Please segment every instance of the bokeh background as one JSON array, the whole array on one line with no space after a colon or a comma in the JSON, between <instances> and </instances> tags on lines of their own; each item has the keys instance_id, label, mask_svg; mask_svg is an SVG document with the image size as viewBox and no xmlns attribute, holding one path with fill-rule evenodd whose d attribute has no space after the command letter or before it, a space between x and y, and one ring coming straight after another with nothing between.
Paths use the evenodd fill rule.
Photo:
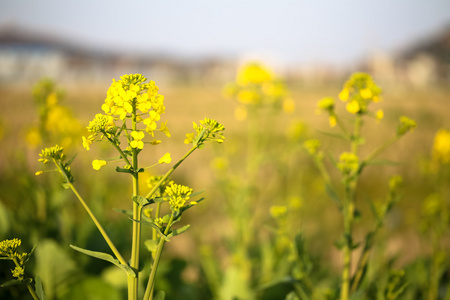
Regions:
<instances>
[{"instance_id":1,"label":"bokeh background","mask_svg":"<svg viewBox=\"0 0 450 300\"><path fill-rule=\"evenodd\" d=\"M204 202L183 221L193 225L190 230L167 245L158 288L167 290L170 299L233 299L232 289L249 299L254 296L265 279L253 273L249 286L244 287L232 279L239 264L239 230L233 217L236 213L236 193L247 179L245 171L251 140L247 128L249 121L235 116L237 103L225 97L224 87L235 80L239 67L248 62L260 62L283 80L296 110L260 117L261 128L253 133L261 138L259 152L272 154L273 161L262 163L257 176L259 201L250 202L256 215L248 220L259 231L252 247L257 248L274 240L270 206L293 204L288 222L292 235L303 233L309 251L315 254L321 285L332 286L339 277L340 253L332 244L339 238L342 220L310 158L301 148L302 141L309 138L321 138L330 154L336 157L345 146L320 133L329 130L327 117L315 114L317 101L328 96L337 97L346 79L354 72L368 72L382 89L384 101L378 104L386 114L380 124L367 122L364 133L367 140L367 152L393 134L399 115L407 115L418 122L417 129L383 154L383 159L400 162L391 166L378 166L364 174L360 182L364 194L373 199L384 198L388 175L400 173L405 181L402 200L390 215L382 232L374 259L380 264L410 271L409 285L414 287L400 299L424 299L428 289L429 266L433 260L433 248L423 224L424 202L438 190L448 196L448 172L440 178L442 185L438 187L427 166L432 154L434 136L439 129L450 130L450 2L445 0L315 1L22 1L0 1L0 239L20 237L28 250L37 243L36 258L30 261L30 273L40 273L49 299L80 299L95 290L107 299L120 299L126 286L111 267L73 252L68 244L101 251L107 249L82 209L69 192L61 188L55 175L33 176L40 167L37 161L41 148L64 142L71 154L78 153L73 167L77 184L124 252L129 251L130 223L111 208L129 209L129 183L109 165L100 171L91 169L91 160L110 154L104 146L86 152L80 143L84 128L101 107L112 79L125 74L139 73L156 82L165 98L166 116L172 135L144 159L153 162L167 152L178 158L187 150L183 141L193 122L210 116L226 126L226 142L222 145L201 150L181 167L173 178L197 190L206 189ZM53 80L56 101L61 107L42 125L42 102L37 99L36 84L44 78ZM449 299L449 262L443 258L441 265L439 299ZM361 238L365 228L371 227L369 205L362 203L363 219L356 234ZM28 297L21 289L0 290L1 299ZM0 266L2 282L8 279L10 267L3 262ZM257 265L268 262L256 251L251 263ZM447 250L449 242L447 228L440 243ZM36 136L38 126L50 133L47 137ZM165 171L163 165L145 176Z\"/></svg>"}]
</instances>

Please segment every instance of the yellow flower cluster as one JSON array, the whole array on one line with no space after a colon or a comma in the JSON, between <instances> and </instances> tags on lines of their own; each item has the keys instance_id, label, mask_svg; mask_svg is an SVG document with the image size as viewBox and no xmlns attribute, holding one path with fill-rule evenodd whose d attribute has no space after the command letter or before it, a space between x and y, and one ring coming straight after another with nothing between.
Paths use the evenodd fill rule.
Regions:
<instances>
[{"instance_id":1,"label":"yellow flower cluster","mask_svg":"<svg viewBox=\"0 0 450 300\"><path fill-rule=\"evenodd\" d=\"M49 161L46 159L51 158L55 160L59 160L63 161L65 158L65 156L63 152L64 148L57 145L55 146L43 149L39 156L43 158L39 159L40 162L46 163Z\"/></svg>"},{"instance_id":2,"label":"yellow flower cluster","mask_svg":"<svg viewBox=\"0 0 450 300\"><path fill-rule=\"evenodd\" d=\"M348 175L355 173L358 170L359 166L359 160L358 156L353 153L347 152L345 152L340 155L338 165L337 165L343 174Z\"/></svg>"},{"instance_id":3,"label":"yellow flower cluster","mask_svg":"<svg viewBox=\"0 0 450 300\"><path fill-rule=\"evenodd\" d=\"M80 123L73 115L71 110L59 103L62 96L61 92L56 90L54 82L48 79L43 79L34 86L33 91L34 100L37 106L37 111L39 115L39 123L29 129L26 135L26 140L29 145L34 147L44 143L58 143L65 147L73 146L81 133L83 129Z\"/></svg>"},{"instance_id":4,"label":"yellow flower cluster","mask_svg":"<svg viewBox=\"0 0 450 300\"><path fill-rule=\"evenodd\" d=\"M397 135L400 136L401 136L414 129L417 125L415 121L405 116L401 116L399 122L400 120L397 130Z\"/></svg>"},{"instance_id":5,"label":"yellow flower cluster","mask_svg":"<svg viewBox=\"0 0 450 300\"><path fill-rule=\"evenodd\" d=\"M229 84L225 87L224 92L227 97L236 98L240 104L235 111L235 117L239 120L244 120L247 116L247 106L257 107L266 105L281 109L287 113L292 113L295 108L295 104L288 94L287 90L284 84L278 79L274 75L268 68L256 63L251 63L241 67L237 74L235 83Z\"/></svg>"},{"instance_id":6,"label":"yellow flower cluster","mask_svg":"<svg viewBox=\"0 0 450 300\"><path fill-rule=\"evenodd\" d=\"M169 199L169 203L172 211L177 212L179 211L185 206L186 202L190 197L193 191L192 189L186 186L176 184L172 183L171 185L166 187L165 194L168 195Z\"/></svg>"},{"instance_id":7,"label":"yellow flower cluster","mask_svg":"<svg viewBox=\"0 0 450 300\"><path fill-rule=\"evenodd\" d=\"M193 122L193 127L197 133L190 133L186 134L185 144L192 143L200 148L206 141L215 141L219 143L223 142L225 138L223 135L223 131L225 130L224 126L215 120L207 118L203 119L205 120L200 120L199 125Z\"/></svg>"},{"instance_id":8,"label":"yellow flower cluster","mask_svg":"<svg viewBox=\"0 0 450 300\"><path fill-rule=\"evenodd\" d=\"M346 82L342 90L339 94L339 97L342 101L347 102L346 108L348 112L355 114L363 114L367 113L368 109L368 104L371 102L379 102L381 95L381 90L374 82L370 75L363 73L354 73ZM379 112L378 117L382 116Z\"/></svg>"},{"instance_id":9,"label":"yellow flower cluster","mask_svg":"<svg viewBox=\"0 0 450 300\"><path fill-rule=\"evenodd\" d=\"M444 130L445 129L441 129L435 134L433 148L432 152L433 160L437 162L442 164L446 164L450 162L450 131Z\"/></svg>"},{"instance_id":10,"label":"yellow flower cluster","mask_svg":"<svg viewBox=\"0 0 450 300\"><path fill-rule=\"evenodd\" d=\"M4 240L0 242L0 256L5 257L12 257L17 252L17 248L21 245L21 240L17 238L15 238L10 240L8 239Z\"/></svg>"},{"instance_id":11,"label":"yellow flower cluster","mask_svg":"<svg viewBox=\"0 0 450 300\"><path fill-rule=\"evenodd\" d=\"M153 131L157 129L157 123L160 119L160 115L165 112L164 100L164 96L158 94L159 89L153 80L148 83L144 82L148 79L140 74L134 74L132 75L124 75L117 83L114 79L107 92L107 96L105 102L101 107L106 114L115 116L122 120L126 118L131 118L132 113L138 115L140 119L143 119L143 123L147 126L146 130L153 136ZM167 128L165 125L164 131L166 134ZM146 114L146 118L141 117Z\"/></svg>"},{"instance_id":12,"label":"yellow flower cluster","mask_svg":"<svg viewBox=\"0 0 450 300\"><path fill-rule=\"evenodd\" d=\"M167 126L167 122L161 122L158 130L158 126L161 116L165 111L164 101L164 97L158 93L159 89L153 81L146 83L147 79L140 74L134 74L132 75L123 75L119 81L114 80L107 92L107 96L102 108L105 114L97 114L86 129L94 134L87 137L83 137L83 145L88 151L91 145L97 138L101 139L105 136L112 142L117 145L120 143L118 139L121 134L126 136L130 147L138 150L142 150L144 146L145 131L150 135L154 137L154 131L159 130L170 138L170 132ZM133 127L133 130L126 127L126 121L130 119L135 123L133 124L143 123L146 127L144 131ZM123 121L123 125L119 127L115 125L115 121L119 121ZM149 143L155 145L160 143L160 140L154 140Z\"/></svg>"}]
</instances>

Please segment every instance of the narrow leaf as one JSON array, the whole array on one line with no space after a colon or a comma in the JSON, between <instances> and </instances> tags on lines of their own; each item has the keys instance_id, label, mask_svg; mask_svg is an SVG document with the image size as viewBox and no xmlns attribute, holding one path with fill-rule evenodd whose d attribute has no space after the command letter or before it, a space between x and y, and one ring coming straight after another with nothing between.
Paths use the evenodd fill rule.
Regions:
<instances>
[{"instance_id":1,"label":"narrow leaf","mask_svg":"<svg viewBox=\"0 0 450 300\"><path fill-rule=\"evenodd\" d=\"M87 255L103 260L110 262L117 266L126 272L129 276L136 277L136 273L127 265L122 264L116 259L109 254L101 252L94 251L88 250L72 245L70 245L71 248Z\"/></svg>"},{"instance_id":2,"label":"narrow leaf","mask_svg":"<svg viewBox=\"0 0 450 300\"><path fill-rule=\"evenodd\" d=\"M188 224L180 228L171 230L171 231L168 235L167 237L170 238L177 235L181 234L190 228L190 225Z\"/></svg>"},{"instance_id":3,"label":"narrow leaf","mask_svg":"<svg viewBox=\"0 0 450 300\"><path fill-rule=\"evenodd\" d=\"M132 210L127 210L115 208L112 209L115 210L115 211L126 215L130 217L134 216L133 215L133 214Z\"/></svg>"},{"instance_id":4,"label":"narrow leaf","mask_svg":"<svg viewBox=\"0 0 450 300\"><path fill-rule=\"evenodd\" d=\"M30 280L22 280L12 279L0 285L0 287L7 287L19 285L22 285L30 283Z\"/></svg>"}]
</instances>

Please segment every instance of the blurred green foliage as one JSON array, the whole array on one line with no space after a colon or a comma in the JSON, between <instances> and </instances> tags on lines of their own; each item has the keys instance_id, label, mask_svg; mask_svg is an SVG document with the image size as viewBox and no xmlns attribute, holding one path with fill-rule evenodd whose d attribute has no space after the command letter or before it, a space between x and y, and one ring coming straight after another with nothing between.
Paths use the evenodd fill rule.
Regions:
<instances>
[{"instance_id":1,"label":"blurred green foliage","mask_svg":"<svg viewBox=\"0 0 450 300\"><path fill-rule=\"evenodd\" d=\"M345 144L321 133L333 120L321 122L314 112L317 101L328 94L336 93L344 81L315 87L300 83L284 83L268 69L265 76L251 78L256 64L224 91L228 96L237 97L237 104L222 98L220 87L208 90L201 86L174 88L172 92L180 102L188 95L198 102L179 104L179 122L183 122L183 115L199 113L195 107L208 106L217 108L216 118L223 115L228 132L227 143L213 152L217 157L208 168L201 168L195 161L177 175L190 184L200 177L209 184L205 209L192 216L202 225L189 231L187 238L195 243L180 239L183 246L170 245L159 269L156 290L165 290L167 299L339 299L341 258L334 244L342 230L338 209L328 195L321 175L302 146L306 139L321 137L325 155L342 152ZM360 186L366 195L361 196L381 204L388 189L385 181L391 174L398 173L404 177L401 199L385 220L369 257L370 263L360 290L350 299L450 299L449 225L450 191L450 164L445 158L445 141L434 142L435 134L442 129L449 129L448 112L448 86L434 87L424 91L390 86L383 88L386 100L379 103L385 113L381 124L367 125L367 133L374 143L381 141L396 124L398 115L408 114L420 124L416 131L382 157L400 164L375 166L360 178ZM2 138L0 169L0 240L17 237L22 239L22 249L37 247L27 266L27 273L40 276L48 299L124 299L126 295L126 279L106 263L88 258L70 249L69 244L99 251L107 250L100 235L70 193L62 189L58 178L35 176L37 155L36 148L26 147L30 127L45 128L42 110L37 102L33 102L31 87L25 95L2 85L9 108L0 113ZM112 177L101 178L90 169L90 163L80 154L72 167L87 176L76 178L92 207L121 252L128 254L131 239L126 220L110 208L126 208L121 201L130 193ZM59 101L63 94L69 100L65 108L84 125L93 111L83 111L83 105L71 99L70 92L55 92ZM365 230L373 229L370 205L362 200L356 238L362 242ZM0 299L32 299L23 287L0 288ZM13 266L6 261L0 261L0 283L9 281ZM13 117L12 108L18 96L22 99L15 112L23 114L20 122ZM69 144L73 152L82 151L81 128L79 140ZM61 136L51 134L43 139L52 144L59 143ZM195 159L199 161L214 154L205 150L205 154ZM218 101L207 102L207 96Z\"/></svg>"}]
</instances>

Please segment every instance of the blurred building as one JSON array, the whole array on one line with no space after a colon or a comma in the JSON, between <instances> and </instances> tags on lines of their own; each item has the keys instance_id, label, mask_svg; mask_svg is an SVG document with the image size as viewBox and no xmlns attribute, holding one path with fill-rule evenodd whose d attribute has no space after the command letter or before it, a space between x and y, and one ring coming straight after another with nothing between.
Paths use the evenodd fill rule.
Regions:
<instances>
[{"instance_id":1,"label":"blurred building","mask_svg":"<svg viewBox=\"0 0 450 300\"><path fill-rule=\"evenodd\" d=\"M368 72L385 81L410 84L416 86L425 86L429 84L441 83L446 84L450 84L450 26L435 34L418 41L395 54L377 53L370 56L364 64L363 68Z\"/></svg>"},{"instance_id":2,"label":"blurred building","mask_svg":"<svg viewBox=\"0 0 450 300\"><path fill-rule=\"evenodd\" d=\"M90 84L104 82L108 78L117 78L123 74L140 73L156 78L160 82L165 80L176 81L212 80L231 76L235 71L234 67L229 62L217 59L193 60L189 61L174 57L155 54L139 54L121 53L104 49L100 50L74 43L73 41L63 41L52 36L13 26L5 26L0 28L0 83L33 82L43 77L50 77L62 82L88 83Z\"/></svg>"}]
</instances>

